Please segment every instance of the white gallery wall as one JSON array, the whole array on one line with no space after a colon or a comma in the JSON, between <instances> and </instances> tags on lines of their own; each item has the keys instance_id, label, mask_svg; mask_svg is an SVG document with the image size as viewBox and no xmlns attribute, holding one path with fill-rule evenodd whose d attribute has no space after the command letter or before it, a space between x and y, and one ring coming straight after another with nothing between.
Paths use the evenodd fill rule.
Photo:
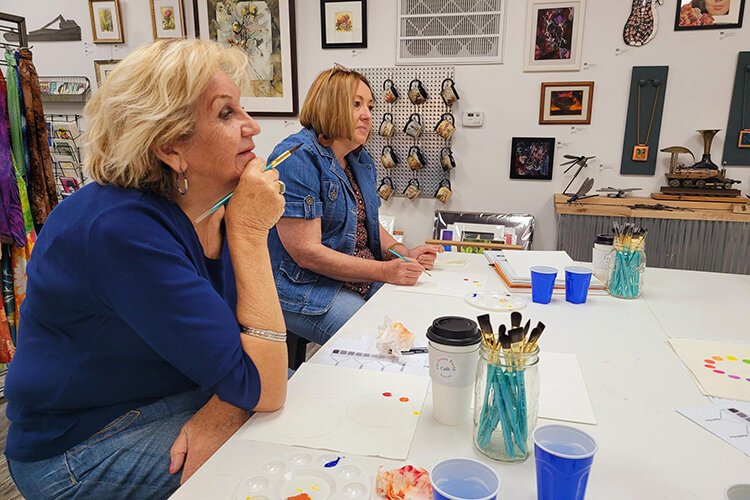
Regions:
<instances>
[{"instance_id":1,"label":"white gallery wall","mask_svg":"<svg viewBox=\"0 0 750 500\"><path fill-rule=\"evenodd\" d=\"M456 84L462 98L453 109L458 118L466 109L485 112L484 127L467 129L459 126L452 143L458 166L451 175L454 193L447 206L433 199L409 200L397 197L383 203L381 212L396 216L396 228L404 230L406 243L416 244L430 237L434 209L530 213L538 217L534 245L535 249L555 249L557 233L553 194L564 189L575 169L565 175L559 165L564 154L597 156L580 176L593 176L598 186L642 187L641 196L656 191L663 183L670 155L660 152L655 176L623 176L619 174L631 70L632 66L668 65L669 71L659 149L672 145L686 145L697 155L702 152L702 140L695 129L726 127L738 51L750 50L750 5L746 8L742 30L673 31L676 0L667 0L658 8L660 24L656 38L642 48L627 47L622 40L622 30L631 8L630 0L588 0L585 21L581 72L524 73L522 69L526 27L527 2L523 0L507 0L503 64L456 66ZM87 0L0 0L0 10L26 17L28 31L39 28L60 14L76 20L84 33L82 42L34 42L34 59L40 75L86 75L95 83L94 59L121 59L138 45L152 41L149 0L120 0L126 41L123 45L93 44ZM296 0L297 68L301 103L315 74L336 62L349 66L391 66L395 64L397 0L369 0L368 48L359 50L321 50L319 0ZM595 82L592 123L588 126L538 125L540 83L544 81L591 81ZM555 137L558 142L552 181L509 180L510 143L513 136ZM277 142L300 128L295 119L261 119L262 135L256 140L259 154L268 155ZM738 186L747 193L750 183L750 167L728 167L728 175L743 182ZM44 110L57 113L81 113L82 106L75 104L49 104ZM725 137L721 131L714 141L712 160L720 164ZM185 0L188 32L193 35L192 0Z\"/></svg>"}]
</instances>

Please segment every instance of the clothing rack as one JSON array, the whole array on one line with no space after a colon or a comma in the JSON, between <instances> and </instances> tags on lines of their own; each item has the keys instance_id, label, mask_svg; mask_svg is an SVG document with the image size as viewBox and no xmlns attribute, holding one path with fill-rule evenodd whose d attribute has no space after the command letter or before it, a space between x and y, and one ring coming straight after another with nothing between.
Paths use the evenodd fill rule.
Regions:
<instances>
[{"instance_id":1,"label":"clothing rack","mask_svg":"<svg viewBox=\"0 0 750 500\"><path fill-rule=\"evenodd\" d=\"M0 51L9 50L18 50L28 47L28 39L25 18L8 13L0 12ZM5 403L4 391L5 381L7 370L6 365L0 365L0 400L0 404ZM7 41L4 36L6 33L12 33L17 35L17 42ZM0 56L0 66L8 66L4 58Z\"/></svg>"}]
</instances>

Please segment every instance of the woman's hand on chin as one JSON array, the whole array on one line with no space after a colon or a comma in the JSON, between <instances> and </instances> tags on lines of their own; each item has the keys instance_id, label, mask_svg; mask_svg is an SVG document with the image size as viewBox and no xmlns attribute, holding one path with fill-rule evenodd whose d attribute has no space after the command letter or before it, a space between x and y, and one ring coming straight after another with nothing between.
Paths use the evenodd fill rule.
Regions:
<instances>
[{"instance_id":1,"label":"woman's hand on chin","mask_svg":"<svg viewBox=\"0 0 750 500\"><path fill-rule=\"evenodd\" d=\"M257 234L265 237L270 229L274 226L284 212L285 197L281 194L281 185L278 180L278 173L275 169L265 170L266 163L264 159L256 158L250 161L242 174L226 212L227 227L231 230L246 234Z\"/></svg>"}]
</instances>

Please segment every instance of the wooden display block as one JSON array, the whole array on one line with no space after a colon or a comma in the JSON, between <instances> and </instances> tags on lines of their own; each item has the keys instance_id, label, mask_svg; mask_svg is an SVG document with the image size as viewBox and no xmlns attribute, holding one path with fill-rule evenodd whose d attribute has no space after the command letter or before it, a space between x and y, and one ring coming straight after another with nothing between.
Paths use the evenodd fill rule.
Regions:
<instances>
[{"instance_id":1,"label":"wooden display block","mask_svg":"<svg viewBox=\"0 0 750 500\"><path fill-rule=\"evenodd\" d=\"M722 197L738 197L741 195L741 191L737 189L730 189L714 190L695 188L690 188L678 187L676 188L664 186L660 188L662 193L670 195L681 195L724 198Z\"/></svg>"},{"instance_id":2,"label":"wooden display block","mask_svg":"<svg viewBox=\"0 0 750 500\"><path fill-rule=\"evenodd\" d=\"M689 195L658 193L652 193L650 197L656 200L673 201L687 201L725 203L735 203L746 204L750 203L750 199L739 196L711 196Z\"/></svg>"}]
</instances>

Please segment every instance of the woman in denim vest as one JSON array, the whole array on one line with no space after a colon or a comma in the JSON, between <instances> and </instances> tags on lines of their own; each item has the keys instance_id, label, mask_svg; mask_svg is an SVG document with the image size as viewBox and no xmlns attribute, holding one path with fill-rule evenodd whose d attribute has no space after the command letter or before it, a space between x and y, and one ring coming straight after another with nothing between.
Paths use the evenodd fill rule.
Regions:
<instances>
[{"instance_id":1,"label":"woman in denim vest","mask_svg":"<svg viewBox=\"0 0 750 500\"><path fill-rule=\"evenodd\" d=\"M377 173L373 160L363 147L371 132L373 97L370 85L365 76L336 64L332 69L322 72L313 83L300 113L301 131L286 138L273 152L272 158L300 143L302 147L279 168L280 179L286 184L286 204L283 216L269 235L269 245L278 293L288 330L311 341L323 344L347 321L384 282L414 286L423 270L432 268L439 246L425 245L409 248L399 243L379 224L378 211L380 199L377 193ZM388 249L393 249L408 258L409 262L396 258Z\"/></svg>"}]
</instances>

